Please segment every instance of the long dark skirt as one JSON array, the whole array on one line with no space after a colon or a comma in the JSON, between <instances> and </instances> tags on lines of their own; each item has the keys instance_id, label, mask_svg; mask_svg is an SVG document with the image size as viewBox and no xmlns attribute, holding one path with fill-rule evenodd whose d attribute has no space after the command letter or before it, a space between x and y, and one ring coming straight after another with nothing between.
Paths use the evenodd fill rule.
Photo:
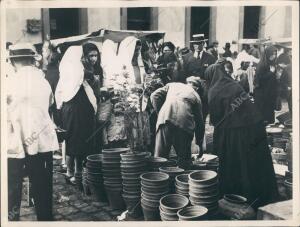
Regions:
<instances>
[{"instance_id":1,"label":"long dark skirt","mask_svg":"<svg viewBox=\"0 0 300 227\"><path fill-rule=\"evenodd\" d=\"M225 194L238 194L246 197L253 207L258 207L269 203L277 199L278 193L275 175L270 152L267 142L266 131L261 123L255 125L239 128L216 128L214 132L214 137L213 141L214 145L214 151L219 157L220 164L219 169L220 190L222 195Z\"/></svg>"},{"instance_id":2,"label":"long dark skirt","mask_svg":"<svg viewBox=\"0 0 300 227\"><path fill-rule=\"evenodd\" d=\"M69 101L63 104L62 111L62 124L64 129L67 130L65 142L66 142L66 155L81 155L86 156L93 153L94 140L95 140L93 133L95 128L95 119L94 110L91 104L88 99L83 87L81 87L75 96Z\"/></svg>"}]
</instances>

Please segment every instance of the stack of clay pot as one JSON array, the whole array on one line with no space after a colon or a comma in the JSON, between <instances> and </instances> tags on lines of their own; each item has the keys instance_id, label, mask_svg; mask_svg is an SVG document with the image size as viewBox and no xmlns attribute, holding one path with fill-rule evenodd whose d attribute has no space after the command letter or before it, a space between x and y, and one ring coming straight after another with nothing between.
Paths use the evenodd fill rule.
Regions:
<instances>
[{"instance_id":1,"label":"stack of clay pot","mask_svg":"<svg viewBox=\"0 0 300 227\"><path fill-rule=\"evenodd\" d=\"M84 168L83 169L83 179L84 177L83 186L85 194L88 194L89 192L90 191L94 198L99 201L106 201L106 195L104 189L103 179L102 168L102 154L94 154L96 155L91 155L87 157L86 167Z\"/></svg>"},{"instance_id":2,"label":"stack of clay pot","mask_svg":"<svg viewBox=\"0 0 300 227\"><path fill-rule=\"evenodd\" d=\"M176 194L171 194L165 196L160 199L160 207L159 205L160 212L160 216L162 221L178 221L178 217L177 212L181 209L185 207L189 204L189 199L186 197L182 195Z\"/></svg>"},{"instance_id":3,"label":"stack of clay pot","mask_svg":"<svg viewBox=\"0 0 300 227\"><path fill-rule=\"evenodd\" d=\"M103 149L103 153L102 151L103 157L102 168L105 188L109 203L111 208L114 209L121 209L125 208L124 199L123 201L122 193L123 187L122 183L121 170L121 157L120 155L129 151L131 149L127 148L113 148L111 149Z\"/></svg>"},{"instance_id":4,"label":"stack of clay pot","mask_svg":"<svg viewBox=\"0 0 300 227\"><path fill-rule=\"evenodd\" d=\"M175 185L175 192L178 194L189 197L189 185L188 181L189 179L188 174L181 174L175 177L176 182Z\"/></svg>"},{"instance_id":5,"label":"stack of clay pot","mask_svg":"<svg viewBox=\"0 0 300 227\"><path fill-rule=\"evenodd\" d=\"M202 206L191 206L183 208L182 209L177 212L177 214L180 222L181 221L191 221L204 220L207 218L207 214L208 210L206 207Z\"/></svg>"},{"instance_id":6,"label":"stack of clay pot","mask_svg":"<svg viewBox=\"0 0 300 227\"><path fill-rule=\"evenodd\" d=\"M161 198L169 193L169 178L168 174L160 172L147 172L149 173L145 173L140 176L141 180L141 204L144 216L145 221L153 221L160 220L159 204L161 204L159 202Z\"/></svg>"},{"instance_id":7,"label":"stack of clay pot","mask_svg":"<svg viewBox=\"0 0 300 227\"><path fill-rule=\"evenodd\" d=\"M189 174L189 198L192 205L198 205L206 207L208 210L208 216L212 217L217 214L218 208L218 201L219 197L218 186L218 182L217 173L213 171L207 170L199 170Z\"/></svg>"},{"instance_id":8,"label":"stack of clay pot","mask_svg":"<svg viewBox=\"0 0 300 227\"><path fill-rule=\"evenodd\" d=\"M88 168L84 167L83 166L82 177L83 192L86 196L90 196L91 194L89 186L87 180L87 169Z\"/></svg>"},{"instance_id":9,"label":"stack of clay pot","mask_svg":"<svg viewBox=\"0 0 300 227\"><path fill-rule=\"evenodd\" d=\"M142 216L140 202L141 195L140 174L147 172L148 167L147 166L148 162L147 161L149 154L146 152L136 153L129 152L121 154L121 169L123 184L123 193L122 195L126 205L128 211L132 217Z\"/></svg>"},{"instance_id":10,"label":"stack of clay pot","mask_svg":"<svg viewBox=\"0 0 300 227\"><path fill-rule=\"evenodd\" d=\"M182 174L184 171L185 170L178 167L160 167L159 170L160 172L167 173L169 175L170 179L170 192L174 193L175 191L175 177L178 175Z\"/></svg>"},{"instance_id":11,"label":"stack of clay pot","mask_svg":"<svg viewBox=\"0 0 300 227\"><path fill-rule=\"evenodd\" d=\"M168 162L169 161L165 158L159 157L155 157L151 156L153 157L149 157L148 161L149 171L153 171L154 172L159 171L159 168L162 167L167 166Z\"/></svg>"}]
</instances>

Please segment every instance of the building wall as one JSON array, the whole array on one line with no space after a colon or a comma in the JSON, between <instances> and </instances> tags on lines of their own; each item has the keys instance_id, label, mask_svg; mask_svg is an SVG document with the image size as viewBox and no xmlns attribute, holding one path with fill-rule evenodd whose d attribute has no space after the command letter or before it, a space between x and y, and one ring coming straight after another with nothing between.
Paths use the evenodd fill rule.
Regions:
<instances>
[{"instance_id":1,"label":"building wall","mask_svg":"<svg viewBox=\"0 0 300 227\"><path fill-rule=\"evenodd\" d=\"M215 30L216 36L216 40L218 40L219 44L219 51L223 52L223 46L224 48L226 42L238 41L240 37L239 36L239 26L240 28L239 19L240 7L238 6L218 6L220 7L216 7L216 23L215 27L216 31ZM236 48L234 47L230 49L234 50Z\"/></svg>"},{"instance_id":2,"label":"building wall","mask_svg":"<svg viewBox=\"0 0 300 227\"><path fill-rule=\"evenodd\" d=\"M291 27L291 19L287 19L292 15L287 15L288 11L289 10L286 9L290 7L276 6L266 6L265 9L265 13L264 18L261 23L262 23L261 26L264 26L264 37L272 37L272 39L281 38L286 38L291 36L291 35L290 31L286 30L285 26Z\"/></svg>"},{"instance_id":3,"label":"building wall","mask_svg":"<svg viewBox=\"0 0 300 227\"><path fill-rule=\"evenodd\" d=\"M160 7L158 10L158 30L166 32L165 39L165 41L172 41L176 47L177 46L184 47L185 45L185 7Z\"/></svg>"},{"instance_id":4,"label":"building wall","mask_svg":"<svg viewBox=\"0 0 300 227\"><path fill-rule=\"evenodd\" d=\"M6 22L7 20L6 29L6 40L13 43L20 42L27 42L38 43L42 41L42 33L40 32L36 34L31 34L27 33L27 29L26 20L29 19L41 19L41 8L31 9L21 8L23 9L7 9L6 14Z\"/></svg>"},{"instance_id":5,"label":"building wall","mask_svg":"<svg viewBox=\"0 0 300 227\"><path fill-rule=\"evenodd\" d=\"M120 8L89 8L87 13L88 17L88 32L92 32L98 30L102 28L119 30L121 22L120 21Z\"/></svg>"}]
</instances>

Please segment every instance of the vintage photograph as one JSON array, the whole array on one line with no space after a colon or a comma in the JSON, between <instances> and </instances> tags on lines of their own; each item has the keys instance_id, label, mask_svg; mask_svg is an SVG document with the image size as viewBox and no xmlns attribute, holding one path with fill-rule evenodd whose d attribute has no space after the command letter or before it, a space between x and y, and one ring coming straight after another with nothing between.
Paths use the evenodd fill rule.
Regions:
<instances>
[{"instance_id":1,"label":"vintage photograph","mask_svg":"<svg viewBox=\"0 0 300 227\"><path fill-rule=\"evenodd\" d=\"M8 224L32 221L63 222L95 221L99 222L158 221L170 226L169 221L190 221L194 222L211 221L295 221L295 198L299 198L299 161L292 158L300 149L292 145L298 142L298 126L293 125L293 117L300 118L291 100L299 100L299 96L293 97L293 89L298 89L292 65L298 69L300 63L295 61L295 22L299 27L298 2L275 2L271 4L250 1L212 4L208 2L193 1L185 4L181 1L167 5L163 3L150 5L130 1L126 4L83 4L65 5L58 2L54 5L33 4L27 5L4 0L1 4L2 34L2 96L1 122L3 123L1 137L2 198L1 221Z\"/></svg>"}]
</instances>

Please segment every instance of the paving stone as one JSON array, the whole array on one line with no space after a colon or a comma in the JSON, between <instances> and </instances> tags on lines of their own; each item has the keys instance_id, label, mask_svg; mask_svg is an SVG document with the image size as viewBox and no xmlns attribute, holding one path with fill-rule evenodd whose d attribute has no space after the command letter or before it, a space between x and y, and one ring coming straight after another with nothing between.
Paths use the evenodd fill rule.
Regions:
<instances>
[{"instance_id":1,"label":"paving stone","mask_svg":"<svg viewBox=\"0 0 300 227\"><path fill-rule=\"evenodd\" d=\"M118 216L123 212L125 211L118 210L114 210L110 212L112 216Z\"/></svg>"},{"instance_id":2,"label":"paving stone","mask_svg":"<svg viewBox=\"0 0 300 227\"><path fill-rule=\"evenodd\" d=\"M55 221L63 221L63 216L58 214L59 215L54 215L54 217L53 217Z\"/></svg>"},{"instance_id":3,"label":"paving stone","mask_svg":"<svg viewBox=\"0 0 300 227\"><path fill-rule=\"evenodd\" d=\"M81 209L81 210L86 213L93 213L99 211L99 208L94 206L90 206L86 207Z\"/></svg>"},{"instance_id":4,"label":"paving stone","mask_svg":"<svg viewBox=\"0 0 300 227\"><path fill-rule=\"evenodd\" d=\"M79 201L75 201L73 204L73 206L75 206L77 208L81 209L86 207L90 205L82 201L78 200Z\"/></svg>"},{"instance_id":5,"label":"paving stone","mask_svg":"<svg viewBox=\"0 0 300 227\"><path fill-rule=\"evenodd\" d=\"M75 213L79 211L77 208L71 206L67 206L69 207L65 207L59 208L55 211L58 211L55 213L59 214L66 215L64 216L69 215Z\"/></svg>"},{"instance_id":6,"label":"paving stone","mask_svg":"<svg viewBox=\"0 0 300 227\"><path fill-rule=\"evenodd\" d=\"M36 215L34 214L29 214L31 215L26 215L20 216L20 221L36 221L37 219L36 220Z\"/></svg>"},{"instance_id":7,"label":"paving stone","mask_svg":"<svg viewBox=\"0 0 300 227\"><path fill-rule=\"evenodd\" d=\"M108 206L108 203L98 201L96 202L92 202L92 206L93 205L97 207L101 207Z\"/></svg>"},{"instance_id":8,"label":"paving stone","mask_svg":"<svg viewBox=\"0 0 300 227\"><path fill-rule=\"evenodd\" d=\"M72 221L94 221L94 217L90 215L85 213L86 212L79 212L68 216L65 220Z\"/></svg>"},{"instance_id":9,"label":"paving stone","mask_svg":"<svg viewBox=\"0 0 300 227\"><path fill-rule=\"evenodd\" d=\"M113 219L108 213L104 211L100 211L100 212L92 214L93 216L97 218L98 221L112 221Z\"/></svg>"},{"instance_id":10,"label":"paving stone","mask_svg":"<svg viewBox=\"0 0 300 227\"><path fill-rule=\"evenodd\" d=\"M32 214L35 214L35 209L32 207L22 207L20 210L20 216L24 216Z\"/></svg>"}]
</instances>

